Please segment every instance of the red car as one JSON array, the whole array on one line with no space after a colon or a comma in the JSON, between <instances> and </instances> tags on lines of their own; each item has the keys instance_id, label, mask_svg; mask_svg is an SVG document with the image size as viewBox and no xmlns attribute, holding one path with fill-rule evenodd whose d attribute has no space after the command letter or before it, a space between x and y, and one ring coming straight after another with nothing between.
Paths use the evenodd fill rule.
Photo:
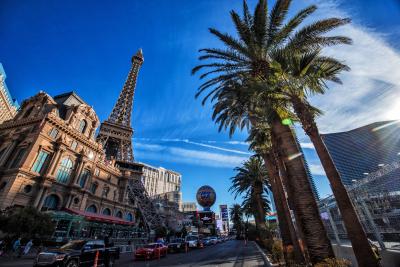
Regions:
<instances>
[{"instance_id":1,"label":"red car","mask_svg":"<svg viewBox=\"0 0 400 267\"><path fill-rule=\"evenodd\" d=\"M168 255L167 254L167 246L164 245L159 243L150 243L141 248L137 249L135 252L135 259L154 259Z\"/></svg>"}]
</instances>

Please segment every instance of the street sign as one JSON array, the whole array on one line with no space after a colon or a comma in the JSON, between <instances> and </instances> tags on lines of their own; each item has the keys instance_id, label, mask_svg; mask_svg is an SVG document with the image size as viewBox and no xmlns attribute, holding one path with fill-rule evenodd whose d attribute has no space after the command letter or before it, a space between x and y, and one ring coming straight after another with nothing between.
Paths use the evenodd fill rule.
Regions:
<instances>
[{"instance_id":1,"label":"street sign","mask_svg":"<svg viewBox=\"0 0 400 267\"><path fill-rule=\"evenodd\" d=\"M220 212L222 221L228 221L228 209L227 205L220 205Z\"/></svg>"}]
</instances>

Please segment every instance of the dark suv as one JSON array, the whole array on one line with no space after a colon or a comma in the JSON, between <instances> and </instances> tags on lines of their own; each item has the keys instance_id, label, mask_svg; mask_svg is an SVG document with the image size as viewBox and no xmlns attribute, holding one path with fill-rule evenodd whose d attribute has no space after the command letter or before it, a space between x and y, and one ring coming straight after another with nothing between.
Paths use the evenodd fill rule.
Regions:
<instances>
[{"instance_id":1,"label":"dark suv","mask_svg":"<svg viewBox=\"0 0 400 267\"><path fill-rule=\"evenodd\" d=\"M110 267L114 266L115 260L119 258L119 249L116 247L106 247L103 240L91 240L87 241L83 240L74 240L57 249L50 250L39 253L34 264L35 267L44 266L67 267L89 266L93 266L97 256L97 264L107 266L105 267Z\"/></svg>"}]
</instances>

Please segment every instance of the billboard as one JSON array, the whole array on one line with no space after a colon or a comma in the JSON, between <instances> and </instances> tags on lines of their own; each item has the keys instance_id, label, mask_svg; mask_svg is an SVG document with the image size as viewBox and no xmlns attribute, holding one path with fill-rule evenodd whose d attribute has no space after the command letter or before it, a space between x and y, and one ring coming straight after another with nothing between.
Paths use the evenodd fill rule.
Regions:
<instances>
[{"instance_id":1,"label":"billboard","mask_svg":"<svg viewBox=\"0 0 400 267\"><path fill-rule=\"evenodd\" d=\"M199 218L201 222L205 225L209 224L213 224L215 221L215 217L214 212L210 211L204 211L197 214L199 214Z\"/></svg>"},{"instance_id":2,"label":"billboard","mask_svg":"<svg viewBox=\"0 0 400 267\"><path fill-rule=\"evenodd\" d=\"M227 205L220 205L220 212L222 221L228 221L228 209Z\"/></svg>"}]
</instances>

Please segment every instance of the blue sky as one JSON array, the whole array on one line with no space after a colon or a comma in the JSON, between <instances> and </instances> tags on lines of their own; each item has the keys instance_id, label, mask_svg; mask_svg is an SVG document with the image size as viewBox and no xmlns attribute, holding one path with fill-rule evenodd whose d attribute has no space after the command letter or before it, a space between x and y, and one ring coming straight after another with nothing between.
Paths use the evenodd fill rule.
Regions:
<instances>
[{"instance_id":1,"label":"blue sky","mask_svg":"<svg viewBox=\"0 0 400 267\"><path fill-rule=\"evenodd\" d=\"M0 60L7 74L7 83L12 95L20 101L42 90L53 96L64 92L73 90L95 109L100 119L105 120L111 111L121 89L130 66L130 58L139 48L143 49L145 61L140 72L135 95L133 117L133 126L135 130L134 149L136 160L178 171L183 175L183 200L194 201L197 188L205 184L213 186L217 192L217 204L230 204L235 201L227 190L230 185L229 178L234 175L233 169L249 156L245 142L246 132L238 133L231 139L224 133L218 133L217 128L211 120L211 109L209 103L204 107L194 97L195 90L200 83L198 78L190 75L190 71L197 63L198 49L206 47L217 47L221 45L208 33L208 27L215 27L223 31L234 33L229 14L230 9L241 10L241 1L222 0L182 1L25 1L0 0ZM330 15L351 17L354 23L341 29L339 33L349 35L355 40L353 46L328 49L326 53L335 55L349 64L353 71L342 75L344 86L334 86L325 96L312 98L313 103L325 111L325 115L318 120L322 132L332 132L346 130L375 121L399 118L400 60L400 4L397 0L377 1L316 1L295 1L291 12L314 2L321 7L314 18ZM321 195L329 194L329 186L310 142L299 129L299 136ZM249 5L253 8L255 1L249 1Z\"/></svg>"}]
</instances>

